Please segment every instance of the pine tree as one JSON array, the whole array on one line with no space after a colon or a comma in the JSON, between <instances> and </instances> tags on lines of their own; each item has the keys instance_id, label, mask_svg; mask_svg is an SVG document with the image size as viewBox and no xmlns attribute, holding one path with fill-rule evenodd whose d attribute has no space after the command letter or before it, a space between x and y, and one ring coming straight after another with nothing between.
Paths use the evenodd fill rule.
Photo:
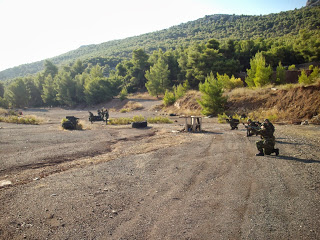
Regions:
<instances>
[{"instance_id":1,"label":"pine tree","mask_svg":"<svg viewBox=\"0 0 320 240\"><path fill-rule=\"evenodd\" d=\"M150 67L150 70L146 72L145 76L147 80L147 82L145 85L147 88L150 95L159 97L158 96L159 94L164 93L166 89L168 89L170 84L169 81L168 77L170 72L168 68L168 66L165 62L163 58L159 58L157 62L154 66Z\"/></svg>"},{"instance_id":2,"label":"pine tree","mask_svg":"<svg viewBox=\"0 0 320 240\"><path fill-rule=\"evenodd\" d=\"M205 80L205 82L199 84L199 89L202 94L202 98L198 101L202 108L202 113L205 115L216 115L224 111L224 106L226 103L227 98L223 96L223 91L221 83L215 79L213 73L211 73Z\"/></svg>"},{"instance_id":3,"label":"pine tree","mask_svg":"<svg viewBox=\"0 0 320 240\"><path fill-rule=\"evenodd\" d=\"M246 80L245 80L249 87L261 87L271 82L272 68L271 70L270 64L267 68L266 66L266 62L264 57L262 54L262 52L258 52L255 56L255 57L250 60L250 63L251 69L247 69L247 76Z\"/></svg>"}]
</instances>

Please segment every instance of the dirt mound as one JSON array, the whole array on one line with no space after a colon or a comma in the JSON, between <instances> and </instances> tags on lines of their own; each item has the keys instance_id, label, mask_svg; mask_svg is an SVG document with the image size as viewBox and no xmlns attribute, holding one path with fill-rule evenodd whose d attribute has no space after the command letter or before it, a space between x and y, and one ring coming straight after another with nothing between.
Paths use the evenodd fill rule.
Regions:
<instances>
[{"instance_id":1,"label":"dirt mound","mask_svg":"<svg viewBox=\"0 0 320 240\"><path fill-rule=\"evenodd\" d=\"M308 86L300 86L284 89L277 89L271 88L257 91L255 94L249 94L249 96L242 94L229 95L228 102L228 110L232 112L243 113L248 113L256 111L273 111L273 114L277 114L277 120L284 121L298 122L304 120L311 119L315 116L319 115L320 111L320 84L316 85Z\"/></svg>"},{"instance_id":2,"label":"dirt mound","mask_svg":"<svg viewBox=\"0 0 320 240\"><path fill-rule=\"evenodd\" d=\"M188 91L184 96L176 101L173 106L171 106L165 109L165 112L181 114L188 115L199 115L201 110L201 107L197 101L199 99L201 99L201 93L197 91L191 90L193 91Z\"/></svg>"}]
</instances>

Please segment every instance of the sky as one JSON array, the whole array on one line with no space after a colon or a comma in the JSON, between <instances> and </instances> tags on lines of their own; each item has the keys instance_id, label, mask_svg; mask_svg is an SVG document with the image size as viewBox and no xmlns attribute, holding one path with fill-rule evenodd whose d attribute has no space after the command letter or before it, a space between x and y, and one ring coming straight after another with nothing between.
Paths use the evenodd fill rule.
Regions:
<instances>
[{"instance_id":1,"label":"sky","mask_svg":"<svg viewBox=\"0 0 320 240\"><path fill-rule=\"evenodd\" d=\"M254 15L262 15L297 9L305 6L307 0L192 0L0 0L0 71L19 65L51 58L78 48L83 45L96 44L117 39L121 39L168 28L176 25L201 18L207 15L219 14Z\"/></svg>"}]
</instances>

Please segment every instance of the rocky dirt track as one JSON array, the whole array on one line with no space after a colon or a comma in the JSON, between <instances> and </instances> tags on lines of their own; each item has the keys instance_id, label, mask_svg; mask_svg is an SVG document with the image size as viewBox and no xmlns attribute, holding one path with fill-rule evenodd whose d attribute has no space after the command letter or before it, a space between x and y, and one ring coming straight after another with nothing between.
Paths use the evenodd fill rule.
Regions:
<instances>
[{"instance_id":1,"label":"rocky dirt track","mask_svg":"<svg viewBox=\"0 0 320 240\"><path fill-rule=\"evenodd\" d=\"M134 129L129 126L107 126L97 122L92 125L88 124L86 111L56 109L36 109L29 112L45 118L44 124L36 126L20 125L0 123L0 181L9 181L13 183L0 188L0 239L181 239L320 239L320 147L319 126L304 126L276 125L277 146L280 150L280 156L255 157L257 136L247 138L244 126L239 126L239 130L231 131L228 125L216 123L216 119L204 119L203 133L192 133L178 132L182 128L183 119L173 116L174 124L151 124L145 129ZM89 129L81 131L64 131L59 126L59 121L67 115L73 115L81 118ZM146 108L138 112L131 112L123 115L152 115L158 114L147 109L156 102L141 100ZM110 113L111 117L123 116L119 113Z\"/></svg>"}]
</instances>

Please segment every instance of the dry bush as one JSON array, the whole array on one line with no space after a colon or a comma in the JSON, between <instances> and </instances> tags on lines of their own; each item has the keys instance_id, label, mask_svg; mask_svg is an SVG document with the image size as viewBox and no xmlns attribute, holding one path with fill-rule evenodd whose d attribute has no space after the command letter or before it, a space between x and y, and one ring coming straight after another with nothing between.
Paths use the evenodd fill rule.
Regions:
<instances>
[{"instance_id":1,"label":"dry bush","mask_svg":"<svg viewBox=\"0 0 320 240\"><path fill-rule=\"evenodd\" d=\"M8 114L8 111L6 109L0 108L0 115L4 115Z\"/></svg>"},{"instance_id":2,"label":"dry bush","mask_svg":"<svg viewBox=\"0 0 320 240\"><path fill-rule=\"evenodd\" d=\"M43 119L33 115L23 115L19 116L13 115L7 115L9 116L0 117L0 122L13 123L20 124L24 124L37 125L43 122Z\"/></svg>"},{"instance_id":3,"label":"dry bush","mask_svg":"<svg viewBox=\"0 0 320 240\"><path fill-rule=\"evenodd\" d=\"M92 129L92 125L91 127L92 124L88 125L85 121L81 120L79 120L77 126L77 130L90 130ZM81 129L78 129L78 125L79 127Z\"/></svg>"},{"instance_id":4,"label":"dry bush","mask_svg":"<svg viewBox=\"0 0 320 240\"><path fill-rule=\"evenodd\" d=\"M318 114L318 115L313 117L310 121L310 123L317 125L320 125L320 114Z\"/></svg>"},{"instance_id":5,"label":"dry bush","mask_svg":"<svg viewBox=\"0 0 320 240\"><path fill-rule=\"evenodd\" d=\"M268 94L274 89L272 85L268 85L261 88L250 88L246 87L240 88L236 88L228 92L224 92L226 93L224 94L230 98L235 98L233 99L240 98L244 98L242 97L249 98L254 98L258 96L264 96Z\"/></svg>"},{"instance_id":6,"label":"dry bush","mask_svg":"<svg viewBox=\"0 0 320 240\"><path fill-rule=\"evenodd\" d=\"M143 92L145 93L139 93L129 94L128 98L135 99L141 99L152 100L156 100L159 98L150 95L148 92Z\"/></svg>"},{"instance_id":7,"label":"dry bush","mask_svg":"<svg viewBox=\"0 0 320 240\"><path fill-rule=\"evenodd\" d=\"M278 109L274 108L270 109L260 109L250 112L248 115L249 118L255 120L263 121L264 119L268 119L272 122L275 122L286 119L287 115L287 113L283 111L279 111Z\"/></svg>"},{"instance_id":8,"label":"dry bush","mask_svg":"<svg viewBox=\"0 0 320 240\"><path fill-rule=\"evenodd\" d=\"M131 101L130 101L126 103L122 109L126 109L128 111L139 110L143 109L143 108L142 104L137 102Z\"/></svg>"}]
</instances>

